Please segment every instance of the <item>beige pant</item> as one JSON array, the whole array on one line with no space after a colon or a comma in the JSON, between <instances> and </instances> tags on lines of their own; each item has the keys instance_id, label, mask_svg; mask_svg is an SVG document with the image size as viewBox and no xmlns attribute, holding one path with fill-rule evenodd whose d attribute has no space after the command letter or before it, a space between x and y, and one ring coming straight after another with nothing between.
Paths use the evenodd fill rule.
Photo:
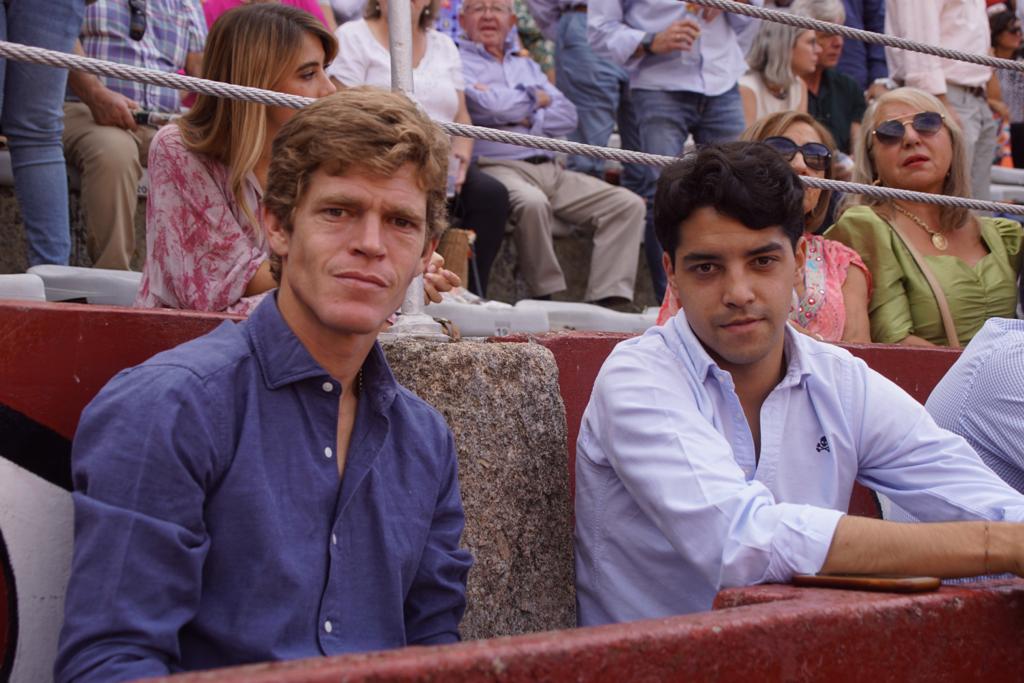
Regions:
<instances>
[{"instance_id":1,"label":"beige pant","mask_svg":"<svg viewBox=\"0 0 1024 683\"><path fill-rule=\"evenodd\" d=\"M64 108L65 114L63 140L66 158L81 173L81 204L88 233L87 246L95 267L127 270L135 249L134 226L138 188L147 159L149 145L157 129L143 125L133 132L116 127L97 125L87 105L77 102L66 102Z\"/></svg>"},{"instance_id":2,"label":"beige pant","mask_svg":"<svg viewBox=\"0 0 1024 683\"><path fill-rule=\"evenodd\" d=\"M513 236L518 252L518 266L533 296L543 296L566 289L564 276L555 254L552 238L555 217L576 226L586 226L594 230L592 257L585 300L595 301L609 297L633 298L640 245L644 230L645 206L643 199L624 188L614 186L588 175L566 170L556 163L533 164L522 161L495 160L483 157L478 160L480 168L503 183L509 191L512 219L515 224Z\"/></svg>"}]
</instances>

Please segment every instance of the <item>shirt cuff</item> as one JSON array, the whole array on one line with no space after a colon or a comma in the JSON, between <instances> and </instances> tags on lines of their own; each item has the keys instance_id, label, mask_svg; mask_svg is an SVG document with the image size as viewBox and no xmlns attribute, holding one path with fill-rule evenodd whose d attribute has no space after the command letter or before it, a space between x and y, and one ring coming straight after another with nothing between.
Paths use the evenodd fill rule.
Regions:
<instances>
[{"instance_id":1,"label":"shirt cuff","mask_svg":"<svg viewBox=\"0 0 1024 683\"><path fill-rule=\"evenodd\" d=\"M845 513L839 511L805 505L790 505L791 510L780 519L772 544L770 561L764 581L768 583L789 583L794 574L814 574L819 572L825 561L838 523Z\"/></svg>"}]
</instances>

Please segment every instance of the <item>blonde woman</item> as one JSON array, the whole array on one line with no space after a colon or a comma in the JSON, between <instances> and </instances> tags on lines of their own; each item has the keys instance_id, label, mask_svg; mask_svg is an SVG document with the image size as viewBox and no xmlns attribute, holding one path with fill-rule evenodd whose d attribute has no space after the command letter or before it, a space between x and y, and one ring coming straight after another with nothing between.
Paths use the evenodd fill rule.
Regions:
<instances>
[{"instance_id":1,"label":"blonde woman","mask_svg":"<svg viewBox=\"0 0 1024 683\"><path fill-rule=\"evenodd\" d=\"M814 31L800 29L764 21L748 54L747 60L750 70L738 80L747 127L769 114L785 111L807 112L807 87L802 79L815 71L821 50Z\"/></svg>"},{"instance_id":2,"label":"blonde woman","mask_svg":"<svg viewBox=\"0 0 1024 683\"><path fill-rule=\"evenodd\" d=\"M149 151L150 191L147 202L147 257L136 305L247 314L274 285L259 208L269 166L271 142L282 125L294 114L294 110L199 94L195 106L177 122L158 131ZM336 53L336 39L321 23L303 10L276 4L253 4L227 11L216 21L209 35L203 61L203 75L209 79L317 98L336 91L323 69Z\"/></svg>"},{"instance_id":3,"label":"blonde woman","mask_svg":"<svg viewBox=\"0 0 1024 683\"><path fill-rule=\"evenodd\" d=\"M1016 285L1022 241L1021 226L1015 221L974 216L966 209L902 201L888 201L855 194L852 206L825 235L852 247L860 254L872 275L874 289L869 306L871 337L874 342L926 346L967 344L990 317L1014 317L1017 300ZM962 130L936 97L914 88L901 88L882 95L867 109L856 146L856 182L959 197L969 196L968 160ZM953 329L947 329L943 320L941 300L946 301ZM935 280L938 291L932 289L922 264Z\"/></svg>"}]
</instances>

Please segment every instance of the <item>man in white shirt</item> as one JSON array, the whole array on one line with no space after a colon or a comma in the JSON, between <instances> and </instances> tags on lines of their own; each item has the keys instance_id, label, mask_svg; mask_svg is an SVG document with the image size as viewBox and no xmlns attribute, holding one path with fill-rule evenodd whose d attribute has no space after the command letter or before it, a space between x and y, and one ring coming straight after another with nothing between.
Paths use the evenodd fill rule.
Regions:
<instances>
[{"instance_id":1,"label":"man in white shirt","mask_svg":"<svg viewBox=\"0 0 1024 683\"><path fill-rule=\"evenodd\" d=\"M918 88L936 96L951 110L964 130L974 198L986 200L991 198L989 185L996 141L997 125L987 101L986 86L992 74L991 68L964 62L943 59L915 52L886 48L890 77L902 85ZM886 0L885 33L932 45L983 55L989 54L991 38L986 10L986 0Z\"/></svg>"},{"instance_id":2,"label":"man in white shirt","mask_svg":"<svg viewBox=\"0 0 1024 683\"><path fill-rule=\"evenodd\" d=\"M708 146L662 172L655 199L655 223L665 251L664 267L683 310L665 325L618 345L600 372L581 426L576 459L576 567L579 622L592 625L708 610L719 589L765 582L786 582L799 573L855 573L957 576L1024 570L1024 498L991 472L962 438L937 427L924 408L903 391L844 350L800 334L787 324L791 295L803 261L802 185L781 155L752 142ZM844 515L856 481L890 497L926 521L957 520L947 524L900 524Z\"/></svg>"}]
</instances>

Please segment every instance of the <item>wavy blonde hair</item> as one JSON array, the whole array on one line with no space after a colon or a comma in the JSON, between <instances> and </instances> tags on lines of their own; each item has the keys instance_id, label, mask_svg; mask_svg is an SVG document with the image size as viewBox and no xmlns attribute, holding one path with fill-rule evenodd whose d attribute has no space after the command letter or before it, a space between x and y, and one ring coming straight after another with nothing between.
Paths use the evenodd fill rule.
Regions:
<instances>
[{"instance_id":1,"label":"wavy blonde hair","mask_svg":"<svg viewBox=\"0 0 1024 683\"><path fill-rule=\"evenodd\" d=\"M205 46L202 68L203 78L245 86L270 89L287 73L301 48L305 35L312 35L323 44L326 64L337 54L337 43L333 35L313 16L294 7L273 3L257 3L232 9L220 16L211 29ZM191 110L178 121L184 143L193 152L211 157L228 167L231 193L254 226L257 219L244 201L244 180L254 169L266 147L267 123L267 106L260 104L200 94Z\"/></svg>"},{"instance_id":2,"label":"wavy blonde hair","mask_svg":"<svg viewBox=\"0 0 1024 683\"><path fill-rule=\"evenodd\" d=\"M970 183L964 134L942 102L932 95L916 88L903 87L885 93L871 104L865 112L858 137L854 142L855 169L853 178L855 182L866 184L880 184L880 177L873 157L874 129L880 122L880 111L888 104L899 103L923 111L934 111L940 113L950 137L952 149L951 165L943 184L941 194L949 196L970 197ZM969 209L945 206L940 209L940 224L944 227L954 228L965 224L970 217ZM854 205L879 207L890 201L857 194L848 196L842 208Z\"/></svg>"},{"instance_id":3,"label":"wavy blonde hair","mask_svg":"<svg viewBox=\"0 0 1024 683\"><path fill-rule=\"evenodd\" d=\"M784 136L787 129L793 124L804 123L810 126L816 133L822 143L827 146L832 153L832 163L825 171L825 178L830 179L834 177L833 169L836 159L836 145L829 131L809 114L795 111L785 111L768 115L755 122L742 133L741 140L760 142L771 136ZM831 196L831 190L821 190L817 204L806 216L806 230L813 231L820 227L826 216Z\"/></svg>"}]
</instances>

